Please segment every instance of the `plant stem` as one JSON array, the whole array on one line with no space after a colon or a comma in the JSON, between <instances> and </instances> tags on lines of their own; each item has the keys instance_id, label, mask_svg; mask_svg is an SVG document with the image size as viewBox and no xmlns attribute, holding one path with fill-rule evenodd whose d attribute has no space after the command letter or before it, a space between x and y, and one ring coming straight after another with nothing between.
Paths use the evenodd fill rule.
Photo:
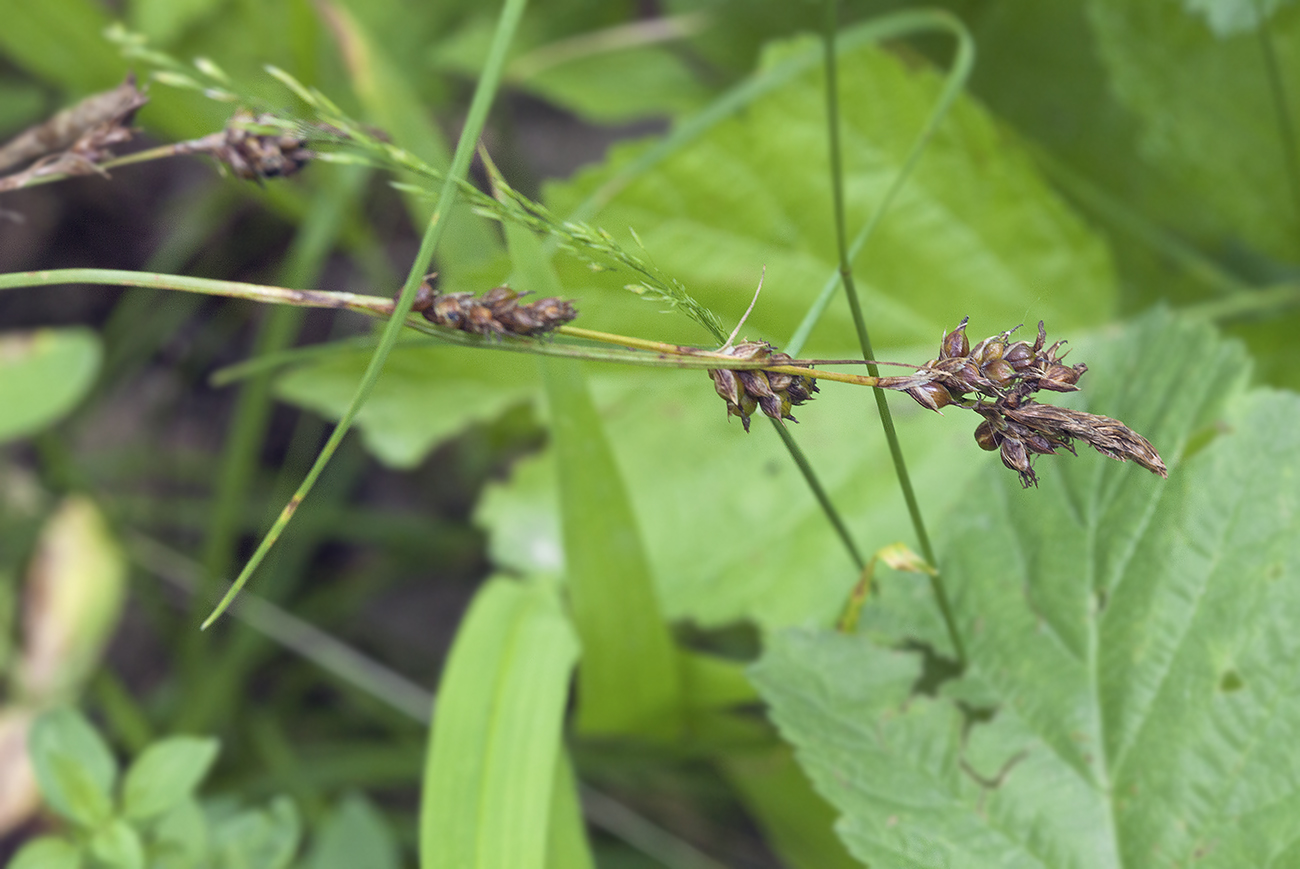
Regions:
<instances>
[{"instance_id":1,"label":"plant stem","mask_svg":"<svg viewBox=\"0 0 1300 869\"><path fill-rule=\"evenodd\" d=\"M351 310L370 315L387 316L393 311L393 301L388 298L342 292L288 289L281 287L167 274L108 269L74 268L0 274L0 290L24 287L82 283L153 288L227 297L274 304Z\"/></svg>"},{"instance_id":2,"label":"plant stem","mask_svg":"<svg viewBox=\"0 0 1300 869\"><path fill-rule=\"evenodd\" d=\"M812 468L805 455L782 420L769 418L803 475L819 504L837 533L854 563L860 572L865 569L865 562L845 523Z\"/></svg>"},{"instance_id":3,"label":"plant stem","mask_svg":"<svg viewBox=\"0 0 1300 869\"><path fill-rule=\"evenodd\" d=\"M832 194L840 274L845 290L865 360L873 360L875 356L850 265L843 197L843 176L839 125L837 66L835 44L837 28L837 0L824 0L823 57L824 55ZM877 389L875 396L878 410L900 485L923 556L932 565L938 565L919 507L884 393ZM937 573L930 577L931 588L958 660L963 667L966 662L966 656L941 576ZM868 362L868 371L872 377L879 377L879 370L874 362Z\"/></svg>"}]
</instances>

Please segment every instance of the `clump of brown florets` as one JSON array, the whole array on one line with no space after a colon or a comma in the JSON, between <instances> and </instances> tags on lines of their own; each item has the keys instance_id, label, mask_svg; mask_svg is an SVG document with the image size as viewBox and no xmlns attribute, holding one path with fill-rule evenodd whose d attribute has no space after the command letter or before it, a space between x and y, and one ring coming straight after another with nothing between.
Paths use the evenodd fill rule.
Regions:
<instances>
[{"instance_id":1,"label":"clump of brown florets","mask_svg":"<svg viewBox=\"0 0 1300 869\"><path fill-rule=\"evenodd\" d=\"M1059 341L1045 348L1046 334L1044 323L1040 321L1036 340L1031 344L1025 341L1009 342L1014 329L980 341L972 348L965 333L968 318L964 318L957 328L943 337L938 358L927 362L917 373L928 375L923 382L904 390L923 406L936 411L945 406L960 403L968 392L996 399L1014 389L1027 394L1043 389L1060 392L1077 391L1079 378L1087 371L1086 365L1066 366L1057 352L1065 342Z\"/></svg>"},{"instance_id":2,"label":"clump of brown florets","mask_svg":"<svg viewBox=\"0 0 1300 869\"><path fill-rule=\"evenodd\" d=\"M797 421L790 412L791 408L811 400L813 394L819 391L813 378L802 375L752 369L710 369L708 373L714 383L717 393L725 400L729 416L740 416L745 431L749 432L751 416L757 408L772 419ZM745 361L763 361L775 366L789 365L795 360L787 354L776 352L767 342L743 342L720 352Z\"/></svg>"},{"instance_id":3,"label":"clump of brown florets","mask_svg":"<svg viewBox=\"0 0 1300 869\"><path fill-rule=\"evenodd\" d=\"M1036 402L1031 396L1040 391L1067 392L1079 390L1078 382L1087 369L1086 365L1066 366L1058 352L1064 340L1047 347L1045 326L1040 320L1036 342L1009 342L1014 329L989 338L970 348L965 332L968 318L943 337L938 358L928 362L913 375L880 379L883 387L908 392L920 405L936 411L945 406L967 407L983 417L974 434L982 449L999 451L1004 465L1018 473L1024 487L1037 486L1037 477L1032 467L1033 456L1055 454L1061 448L1074 454L1073 440L1081 440L1108 457L1123 461L1131 459L1156 474L1167 478L1167 468L1151 443L1116 419Z\"/></svg>"},{"instance_id":4,"label":"clump of brown florets","mask_svg":"<svg viewBox=\"0 0 1300 869\"><path fill-rule=\"evenodd\" d=\"M505 286L493 288L480 297L468 292L441 293L434 288L430 279L426 279L420 286L413 308L434 324L483 336L500 335L540 336L576 319L577 312L570 301L553 296L526 303L518 301L525 296Z\"/></svg>"},{"instance_id":5,"label":"clump of brown florets","mask_svg":"<svg viewBox=\"0 0 1300 869\"><path fill-rule=\"evenodd\" d=\"M306 141L298 135L283 129L285 122L270 114L255 115L244 109L239 109L221 132L200 139L176 145L178 153L207 153L228 169L238 179L261 181L268 178L285 177L296 173L315 157L315 153L306 147Z\"/></svg>"}]
</instances>

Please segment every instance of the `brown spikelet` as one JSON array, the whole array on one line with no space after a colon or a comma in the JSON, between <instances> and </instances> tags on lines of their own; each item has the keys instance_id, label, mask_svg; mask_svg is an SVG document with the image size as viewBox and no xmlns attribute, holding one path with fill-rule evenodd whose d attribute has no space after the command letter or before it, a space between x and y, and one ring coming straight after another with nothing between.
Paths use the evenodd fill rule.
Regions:
<instances>
[{"instance_id":1,"label":"brown spikelet","mask_svg":"<svg viewBox=\"0 0 1300 869\"><path fill-rule=\"evenodd\" d=\"M194 149L204 151L224 165L239 179L260 181L269 178L285 177L296 173L316 155L305 147L305 140L287 132L261 133L254 131L251 127L270 124L275 118L271 115L255 115L241 108L231 119L222 133L201 141L209 143L207 147Z\"/></svg>"},{"instance_id":2,"label":"brown spikelet","mask_svg":"<svg viewBox=\"0 0 1300 869\"><path fill-rule=\"evenodd\" d=\"M708 373L714 383L717 392L727 404L728 416L739 416L746 433L750 428L750 416L759 409L770 418L797 422L790 409L811 400L813 394L819 391L815 381L807 376L751 369L709 369ZM773 347L765 342L743 342L724 351L728 355L748 361L757 360L768 362L774 366L787 365L794 361L788 354L775 352Z\"/></svg>"},{"instance_id":3,"label":"brown spikelet","mask_svg":"<svg viewBox=\"0 0 1300 869\"><path fill-rule=\"evenodd\" d=\"M577 312L570 301L553 297L544 298L528 303L520 302L522 295L504 286L491 289L480 298L469 292L442 293L433 288L429 278L419 288L413 309L421 312L426 319L438 325L483 336L508 334L531 337L546 334L576 318Z\"/></svg>"}]
</instances>

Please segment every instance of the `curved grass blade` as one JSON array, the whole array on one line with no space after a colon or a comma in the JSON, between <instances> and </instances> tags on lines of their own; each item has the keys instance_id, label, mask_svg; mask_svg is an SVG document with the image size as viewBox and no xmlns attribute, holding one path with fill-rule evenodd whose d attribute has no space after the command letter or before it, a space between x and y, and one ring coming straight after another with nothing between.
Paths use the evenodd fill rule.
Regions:
<instances>
[{"instance_id":1,"label":"curved grass blade","mask_svg":"<svg viewBox=\"0 0 1300 869\"><path fill-rule=\"evenodd\" d=\"M478 82L462 134L436 208L400 296L351 404L336 427L307 475L230 589L201 627L206 628L223 612L259 565L287 525L338 447L373 388L410 311L418 288L448 223L442 217L448 214L457 196L457 180L465 176L500 78L507 50L526 5L526 0L506 0L496 28L483 73Z\"/></svg>"}]
</instances>

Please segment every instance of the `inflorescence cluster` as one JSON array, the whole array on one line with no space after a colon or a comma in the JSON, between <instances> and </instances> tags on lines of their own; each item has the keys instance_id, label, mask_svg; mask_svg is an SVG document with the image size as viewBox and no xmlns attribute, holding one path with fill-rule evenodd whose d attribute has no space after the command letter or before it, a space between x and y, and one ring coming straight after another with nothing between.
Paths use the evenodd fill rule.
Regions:
<instances>
[{"instance_id":1,"label":"inflorescence cluster","mask_svg":"<svg viewBox=\"0 0 1300 869\"><path fill-rule=\"evenodd\" d=\"M434 324L482 336L497 336L510 334L522 336L541 336L577 318L577 312L570 301L555 297L548 297L525 303L519 301L524 295L504 286L493 288L480 297L468 292L443 293L435 289L431 277L425 279L419 287L412 309Z\"/></svg>"},{"instance_id":2,"label":"inflorescence cluster","mask_svg":"<svg viewBox=\"0 0 1300 869\"><path fill-rule=\"evenodd\" d=\"M1164 478L1168 470L1152 444L1122 423L1108 417L1040 403L1031 398L1038 391L1073 392L1088 366L1064 364L1058 351L1065 342L1059 341L1046 348L1046 329L1040 320L1035 342L1009 341L1014 329L986 339L971 347L965 333L968 317L941 340L939 357L924 364L915 375L896 378L881 378L880 387L904 390L923 406L936 411L945 406L959 406L973 410L983 418L975 431L975 439L983 449L999 451L1004 465L1018 473L1024 487L1038 485L1032 465L1033 456L1054 454L1061 448L1074 454L1073 439L1081 440L1108 457L1123 461L1130 459Z\"/></svg>"},{"instance_id":3,"label":"inflorescence cluster","mask_svg":"<svg viewBox=\"0 0 1300 869\"><path fill-rule=\"evenodd\" d=\"M1132 461L1165 478L1168 470L1152 444L1118 420L1035 401L1037 392L1075 392L1087 365L1065 365L1060 352L1064 340L1047 346L1045 325L1040 321L1035 342L1011 341L1014 328L971 345L965 333L968 318L943 336L938 356L909 375L874 378L873 386L905 392L921 405L937 412L948 405L972 410L983 418L974 433L981 448L998 451L1005 466L1017 472L1024 488L1038 485L1032 463L1035 456L1055 454L1062 449L1075 453L1073 442L1079 439L1110 458ZM794 419L789 409L810 399L817 390L813 377L760 370L722 370L708 371L720 396L726 401L729 415L739 416L748 432L750 415L758 408L773 419ZM776 367L802 364L765 343L747 342L723 352L748 361L760 358Z\"/></svg>"}]
</instances>

